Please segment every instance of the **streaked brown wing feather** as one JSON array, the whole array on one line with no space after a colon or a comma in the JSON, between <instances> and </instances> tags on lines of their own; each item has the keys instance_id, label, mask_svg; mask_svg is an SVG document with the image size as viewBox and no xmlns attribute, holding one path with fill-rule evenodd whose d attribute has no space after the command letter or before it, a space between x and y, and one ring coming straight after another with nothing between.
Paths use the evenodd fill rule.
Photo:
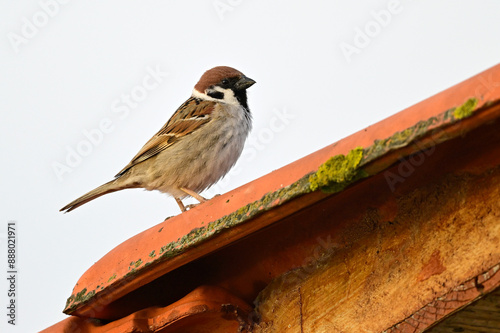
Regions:
<instances>
[{"instance_id":1,"label":"streaked brown wing feather","mask_svg":"<svg viewBox=\"0 0 500 333\"><path fill-rule=\"evenodd\" d=\"M192 97L180 106L165 125L146 143L126 167L121 170L115 177L119 177L132 167L152 157L171 146L181 138L197 130L210 121L211 119L210 115L213 111L215 107L215 102L209 101L203 101Z\"/></svg>"}]
</instances>

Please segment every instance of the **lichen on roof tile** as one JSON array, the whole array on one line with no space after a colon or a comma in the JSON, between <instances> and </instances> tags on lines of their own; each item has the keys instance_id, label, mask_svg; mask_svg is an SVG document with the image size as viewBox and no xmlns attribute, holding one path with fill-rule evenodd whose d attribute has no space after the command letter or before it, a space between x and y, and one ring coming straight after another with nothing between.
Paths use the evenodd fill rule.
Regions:
<instances>
[{"instance_id":1,"label":"lichen on roof tile","mask_svg":"<svg viewBox=\"0 0 500 333\"><path fill-rule=\"evenodd\" d=\"M361 178L368 176L362 169L358 168L358 166L363 156L363 147L357 147L349 152L347 155L340 154L332 157L318 168L317 172L309 176L310 188L313 191L319 188L323 191L329 193L335 193L340 191L350 184Z\"/></svg>"},{"instance_id":2,"label":"lichen on roof tile","mask_svg":"<svg viewBox=\"0 0 500 333\"><path fill-rule=\"evenodd\" d=\"M465 103L456 108L455 109L453 113L454 116L457 120L471 116L478 103L478 99L476 98L469 98Z\"/></svg>"}]
</instances>

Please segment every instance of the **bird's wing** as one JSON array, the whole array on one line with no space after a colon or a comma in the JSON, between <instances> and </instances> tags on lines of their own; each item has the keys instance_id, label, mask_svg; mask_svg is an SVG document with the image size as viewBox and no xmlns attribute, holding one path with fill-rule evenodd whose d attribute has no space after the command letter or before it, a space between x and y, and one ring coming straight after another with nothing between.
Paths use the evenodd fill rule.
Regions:
<instances>
[{"instance_id":1,"label":"bird's wing","mask_svg":"<svg viewBox=\"0 0 500 333\"><path fill-rule=\"evenodd\" d=\"M121 170L115 177L119 177L132 167L146 160L173 145L179 139L196 131L211 120L211 113L213 112L216 103L211 101L205 101L192 97L179 107L169 120L142 148L126 167Z\"/></svg>"}]
</instances>

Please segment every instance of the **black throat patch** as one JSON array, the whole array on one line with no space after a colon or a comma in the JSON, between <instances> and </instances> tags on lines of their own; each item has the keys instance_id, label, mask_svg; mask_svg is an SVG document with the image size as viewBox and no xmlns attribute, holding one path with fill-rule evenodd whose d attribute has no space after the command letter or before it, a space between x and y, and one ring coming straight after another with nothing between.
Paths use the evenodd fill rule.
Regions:
<instances>
[{"instance_id":1,"label":"black throat patch","mask_svg":"<svg viewBox=\"0 0 500 333\"><path fill-rule=\"evenodd\" d=\"M246 90L233 90L234 94L236 98L239 102L245 109L248 113L250 112L247 101L247 97Z\"/></svg>"},{"instance_id":2,"label":"black throat patch","mask_svg":"<svg viewBox=\"0 0 500 333\"><path fill-rule=\"evenodd\" d=\"M211 90L213 91L210 91L206 94L209 96L216 99L224 99L224 94L223 92L215 91Z\"/></svg>"}]
</instances>

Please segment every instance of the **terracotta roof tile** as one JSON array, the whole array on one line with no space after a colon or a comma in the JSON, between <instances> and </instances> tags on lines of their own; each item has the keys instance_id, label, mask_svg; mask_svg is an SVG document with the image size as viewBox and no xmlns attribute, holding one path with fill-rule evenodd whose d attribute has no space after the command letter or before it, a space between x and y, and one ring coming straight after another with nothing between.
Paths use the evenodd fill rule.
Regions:
<instances>
[{"instance_id":1,"label":"terracotta roof tile","mask_svg":"<svg viewBox=\"0 0 500 333\"><path fill-rule=\"evenodd\" d=\"M337 192L364 178L378 173L397 161L403 153L407 155L424 148L426 143L447 141L494 119L500 118L500 64L492 68L413 106L286 166L223 195L217 197L182 214L173 217L133 237L116 247L86 271L76 285L66 304L65 313L86 318L117 319L128 313L109 307L111 303L131 293L159 277L260 230L271 224ZM67 319L66 324L75 319Z\"/></svg>"}]
</instances>

